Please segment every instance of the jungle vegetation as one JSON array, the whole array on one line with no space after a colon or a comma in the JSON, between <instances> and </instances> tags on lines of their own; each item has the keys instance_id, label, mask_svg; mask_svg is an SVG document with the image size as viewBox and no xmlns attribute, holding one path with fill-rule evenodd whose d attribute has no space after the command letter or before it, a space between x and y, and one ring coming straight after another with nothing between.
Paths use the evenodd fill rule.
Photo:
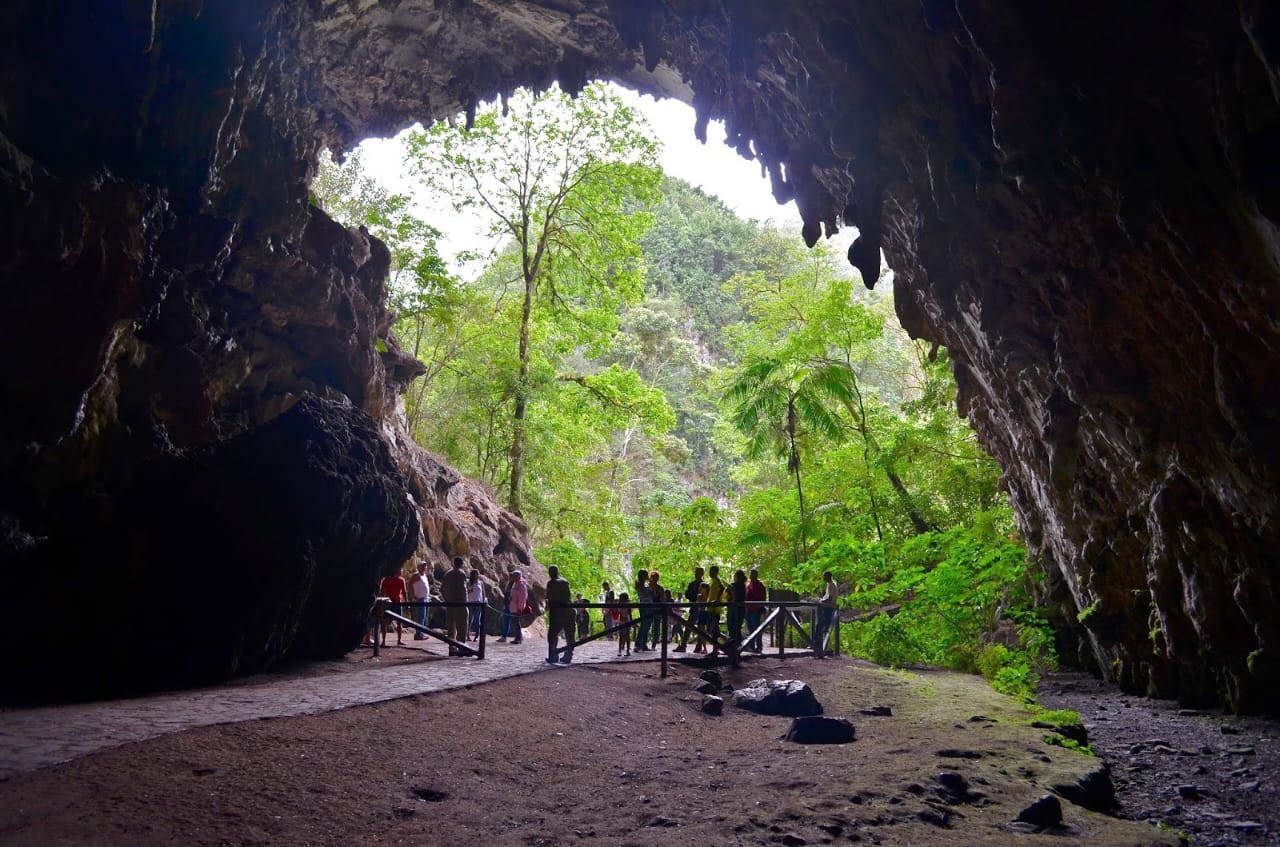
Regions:
<instances>
[{"instance_id":1,"label":"jungle vegetation","mask_svg":"<svg viewBox=\"0 0 1280 847\"><path fill-rule=\"evenodd\" d=\"M536 96L522 91L473 115L408 134L402 171L493 236L479 273L464 276L440 258L439 236L409 193L393 193L367 175L358 151L341 165L325 161L312 189L319 205L346 225L366 227L390 247L396 336L428 368L405 396L407 421L418 442L477 479L528 522L540 561L556 564L577 590L594 600L602 580L625 584L637 568L658 569L672 586L682 586L697 563L758 570L766 584L813 596L829 569L843 588L843 649L887 665L922 663L983 673L1002 691L1029 698L1036 674L1054 664L1051 633L1032 603L1038 571L1018 535L996 466L957 411L947 352L907 337L894 316L892 274L886 269L872 292L825 242L807 250L797 234L739 218L715 197L658 170L657 143L640 117L595 83L574 99L553 88Z\"/></svg>"}]
</instances>

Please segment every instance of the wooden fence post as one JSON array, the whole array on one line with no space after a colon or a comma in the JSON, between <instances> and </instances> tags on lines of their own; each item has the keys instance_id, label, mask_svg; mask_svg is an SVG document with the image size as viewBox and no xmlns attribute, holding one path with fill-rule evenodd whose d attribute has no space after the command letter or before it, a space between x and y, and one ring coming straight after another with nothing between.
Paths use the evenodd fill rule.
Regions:
<instances>
[{"instance_id":1,"label":"wooden fence post","mask_svg":"<svg viewBox=\"0 0 1280 847\"><path fill-rule=\"evenodd\" d=\"M660 678L666 679L668 672L668 622L669 607L665 602L660 605L661 613L661 621L660 628L661 648Z\"/></svg>"}]
</instances>

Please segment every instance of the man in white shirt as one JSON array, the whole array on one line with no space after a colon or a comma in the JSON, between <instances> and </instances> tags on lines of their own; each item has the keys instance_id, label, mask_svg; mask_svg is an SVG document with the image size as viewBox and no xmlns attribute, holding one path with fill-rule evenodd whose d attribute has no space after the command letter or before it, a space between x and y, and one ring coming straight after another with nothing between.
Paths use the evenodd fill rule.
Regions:
<instances>
[{"instance_id":1,"label":"man in white shirt","mask_svg":"<svg viewBox=\"0 0 1280 847\"><path fill-rule=\"evenodd\" d=\"M427 626L428 614L428 606L430 595L430 585L427 573L427 567L425 562L420 562L417 566L417 571L410 584L410 598L415 603L423 603L421 607L416 607L418 621L423 627ZM424 640L428 637L419 631L415 631L414 640Z\"/></svg>"}]
</instances>

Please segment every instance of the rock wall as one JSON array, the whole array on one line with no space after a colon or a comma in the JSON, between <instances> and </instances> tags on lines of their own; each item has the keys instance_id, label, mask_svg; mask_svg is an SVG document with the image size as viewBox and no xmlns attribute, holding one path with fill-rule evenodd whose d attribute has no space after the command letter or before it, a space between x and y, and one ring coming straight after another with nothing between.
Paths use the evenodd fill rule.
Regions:
<instances>
[{"instance_id":1,"label":"rock wall","mask_svg":"<svg viewBox=\"0 0 1280 847\"><path fill-rule=\"evenodd\" d=\"M399 350L385 305L388 251L372 238L337 225L308 203L307 186L320 140L304 98L311 87L292 36L304 26L292 4L157 4L123 3L85 10L18 2L0 38L0 202L6 226L0 229L0 397L0 630L12 646L0 664L21 685L5 689L10 698L95 696L216 680L266 668L283 656L332 658L358 643L376 579L419 557L463 553L494 574L530 557L527 531L474 485L443 469L429 485L422 484L423 451L402 443L396 396L422 367Z\"/></svg>"},{"instance_id":2,"label":"rock wall","mask_svg":"<svg viewBox=\"0 0 1280 847\"><path fill-rule=\"evenodd\" d=\"M419 505L428 504L427 534L471 550L508 538L495 573L521 560L520 531L424 455L412 460L394 428L394 394L414 370L389 342L381 287L386 253L358 233L343 232L307 206L305 188L317 150L470 108L481 98L558 78L568 90L597 75L690 100L704 121L724 117L733 146L758 157L779 199L796 199L810 243L844 224L860 228L849 260L874 281L882 249L896 272L896 308L909 332L949 347L961 391L960 406L1000 463L1026 536L1049 568L1060 621L1075 622L1097 669L1135 690L1277 711L1276 529L1280 260L1280 12L1261 0L1216 3L991 2L699 0L388 0L378 3L126 2L85 12L18 1L0 43L0 207L5 209L0 391L12 413L0 421L0 504L7 550L28 557L81 518L86 500L119 501L152 462L211 451L272 424L307 395L325 399L310 417L369 417L397 453ZM381 501L393 502L404 471L381 478ZM430 517L441 502L462 510L460 524Z\"/></svg>"}]
</instances>

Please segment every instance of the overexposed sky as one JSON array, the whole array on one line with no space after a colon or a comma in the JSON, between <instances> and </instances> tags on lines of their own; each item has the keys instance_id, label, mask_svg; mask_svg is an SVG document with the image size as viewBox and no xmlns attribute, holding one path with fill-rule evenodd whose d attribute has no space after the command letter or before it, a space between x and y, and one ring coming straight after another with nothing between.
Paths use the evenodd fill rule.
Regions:
<instances>
[{"instance_id":1,"label":"overexposed sky","mask_svg":"<svg viewBox=\"0 0 1280 847\"><path fill-rule=\"evenodd\" d=\"M708 126L706 145L700 143L694 135L695 113L692 107L677 100L658 100L614 85L614 90L628 103L642 112L653 128L663 147L661 163L665 171L703 189L706 193L716 196L741 217L764 221L773 220L783 225L793 224L798 232L801 222L795 203L778 204L772 195L768 178L762 175L759 163L742 158L735 150L725 144L726 132L722 121L711 121Z\"/></svg>"},{"instance_id":2,"label":"overexposed sky","mask_svg":"<svg viewBox=\"0 0 1280 847\"><path fill-rule=\"evenodd\" d=\"M704 146L694 135L695 113L691 107L677 100L658 100L613 85L615 92L644 114L662 145L661 165L667 173L680 178L719 198L741 217L774 222L799 234L801 222L794 201L780 206L773 198L767 177L762 176L759 164L745 159L724 143L726 135L723 122L711 121L707 131L708 141ZM441 253L459 270L454 259L458 251L486 250L493 246L476 234L482 227L479 221L458 215L446 206L431 206L416 182L407 178L402 162L402 149L398 139L367 139L361 146L368 171L391 190L419 196L424 207L424 217L444 233Z\"/></svg>"}]
</instances>

